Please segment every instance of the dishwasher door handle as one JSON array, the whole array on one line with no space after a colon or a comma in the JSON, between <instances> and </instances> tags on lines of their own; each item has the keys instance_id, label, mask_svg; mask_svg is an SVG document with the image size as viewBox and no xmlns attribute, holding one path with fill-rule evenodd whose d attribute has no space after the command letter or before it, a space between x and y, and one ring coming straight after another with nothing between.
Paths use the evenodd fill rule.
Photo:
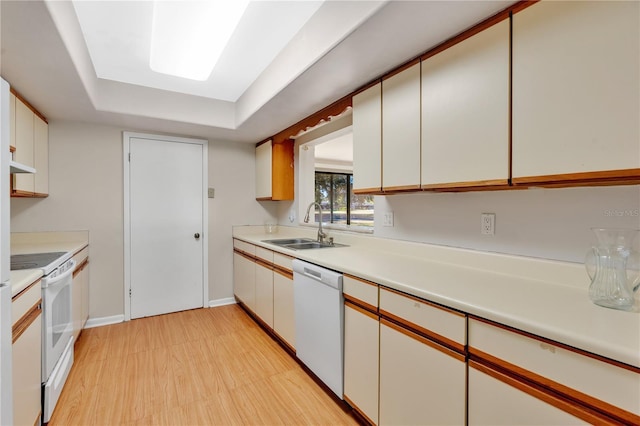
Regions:
<instances>
[{"instance_id":1,"label":"dishwasher door handle","mask_svg":"<svg viewBox=\"0 0 640 426\"><path fill-rule=\"evenodd\" d=\"M305 275L313 279L315 279L321 282L322 282L322 273L319 271L304 267L304 275Z\"/></svg>"}]
</instances>

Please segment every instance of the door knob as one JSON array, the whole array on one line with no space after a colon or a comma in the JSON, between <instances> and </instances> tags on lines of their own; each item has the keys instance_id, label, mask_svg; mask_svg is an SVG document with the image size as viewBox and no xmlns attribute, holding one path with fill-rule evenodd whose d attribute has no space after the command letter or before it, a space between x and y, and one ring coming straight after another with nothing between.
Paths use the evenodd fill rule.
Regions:
<instances>
[{"instance_id":1,"label":"door knob","mask_svg":"<svg viewBox=\"0 0 640 426\"><path fill-rule=\"evenodd\" d=\"M200 234L199 233L195 233L194 236L195 239L199 239L200 238Z\"/></svg>"}]
</instances>

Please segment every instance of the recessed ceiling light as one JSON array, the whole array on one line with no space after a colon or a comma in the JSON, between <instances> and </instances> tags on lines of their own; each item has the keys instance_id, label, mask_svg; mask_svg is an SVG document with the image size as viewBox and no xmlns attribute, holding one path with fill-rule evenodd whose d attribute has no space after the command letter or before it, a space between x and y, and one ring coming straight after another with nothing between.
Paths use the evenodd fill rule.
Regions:
<instances>
[{"instance_id":1,"label":"recessed ceiling light","mask_svg":"<svg viewBox=\"0 0 640 426\"><path fill-rule=\"evenodd\" d=\"M207 80L240 20L250 0L171 1L155 0L154 4L149 67L156 72L199 81Z\"/></svg>"}]
</instances>

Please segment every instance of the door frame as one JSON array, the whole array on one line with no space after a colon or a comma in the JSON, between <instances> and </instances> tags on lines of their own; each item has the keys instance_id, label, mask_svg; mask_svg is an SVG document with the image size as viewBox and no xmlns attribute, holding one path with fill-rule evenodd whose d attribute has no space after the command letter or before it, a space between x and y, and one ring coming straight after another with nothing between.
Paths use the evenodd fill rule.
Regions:
<instances>
[{"instance_id":1,"label":"door frame","mask_svg":"<svg viewBox=\"0 0 640 426\"><path fill-rule=\"evenodd\" d=\"M130 139L134 138L158 140L167 142L197 144L203 147L202 167L203 173L203 185L202 222L203 226L202 231L203 257L202 261L203 269L203 307L209 307L208 261L208 141L203 139L199 139L144 133L129 132L125 131L123 134L123 160L124 218L124 284L123 288L124 310L124 321L131 321L131 301L129 296L129 292L131 288L131 267L130 258L131 254L130 211L130 172L129 165Z\"/></svg>"}]
</instances>

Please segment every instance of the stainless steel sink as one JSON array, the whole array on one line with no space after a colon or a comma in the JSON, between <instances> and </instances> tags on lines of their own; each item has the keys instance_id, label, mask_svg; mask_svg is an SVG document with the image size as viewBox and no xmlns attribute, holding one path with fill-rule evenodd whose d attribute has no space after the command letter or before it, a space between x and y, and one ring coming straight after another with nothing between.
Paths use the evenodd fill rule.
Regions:
<instances>
[{"instance_id":1,"label":"stainless steel sink","mask_svg":"<svg viewBox=\"0 0 640 426\"><path fill-rule=\"evenodd\" d=\"M326 242L319 242L316 240L308 238L292 238L290 239L284 239L262 240L262 242L272 244L286 248L294 250L316 249L323 248L341 247L345 247L345 245L341 244Z\"/></svg>"},{"instance_id":2,"label":"stainless steel sink","mask_svg":"<svg viewBox=\"0 0 640 426\"><path fill-rule=\"evenodd\" d=\"M310 238L292 238L290 239L280 239L266 240L262 240L262 242L283 246L286 245L304 243L310 242L314 242L317 241Z\"/></svg>"}]
</instances>

